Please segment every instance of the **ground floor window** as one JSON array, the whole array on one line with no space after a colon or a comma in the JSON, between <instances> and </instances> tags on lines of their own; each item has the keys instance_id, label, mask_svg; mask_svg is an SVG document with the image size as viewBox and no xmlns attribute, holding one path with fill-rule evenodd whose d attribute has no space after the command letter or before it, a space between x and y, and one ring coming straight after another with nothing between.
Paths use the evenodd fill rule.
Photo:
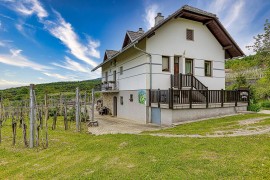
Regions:
<instances>
[{"instance_id":1,"label":"ground floor window","mask_svg":"<svg viewBox=\"0 0 270 180\"><path fill-rule=\"evenodd\" d=\"M123 96L120 96L120 104L123 105Z\"/></svg>"}]
</instances>

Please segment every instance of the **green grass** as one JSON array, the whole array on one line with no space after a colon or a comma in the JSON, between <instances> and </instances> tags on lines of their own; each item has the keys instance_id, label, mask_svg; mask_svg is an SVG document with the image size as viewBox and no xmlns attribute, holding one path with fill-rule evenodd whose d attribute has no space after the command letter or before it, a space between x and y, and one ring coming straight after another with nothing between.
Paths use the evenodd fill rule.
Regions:
<instances>
[{"instance_id":1,"label":"green grass","mask_svg":"<svg viewBox=\"0 0 270 180\"><path fill-rule=\"evenodd\" d=\"M232 116L228 116L220 118L215 118L204 121L200 121L186 124L182 124L177 126L173 128L166 128L161 130L149 132L145 132L147 133L156 133L175 134L187 134L185 135L197 134L201 135L212 134L216 131L222 131L235 129L241 127L238 122L238 121L252 118L266 117L270 115L262 114L257 114L253 113L255 114L243 114Z\"/></svg>"},{"instance_id":2,"label":"green grass","mask_svg":"<svg viewBox=\"0 0 270 180\"><path fill-rule=\"evenodd\" d=\"M270 179L270 134L254 136L240 137L210 138L177 138L155 137L147 135L110 135L94 136L84 132L80 133L73 132L75 125L71 123L71 129L64 132L60 118L56 131L49 130L49 149L29 149L23 147L21 137L21 129L18 129L18 143L14 148L11 144L11 126L4 126L2 130L3 141L0 147L0 179L110 179ZM197 134L204 131L195 122L184 126L186 130L181 130L184 134L191 133ZM262 116L257 114L255 115L243 115L236 117L227 118L220 120L224 122L214 127L219 127L223 124L229 124L240 119ZM209 124L205 122L205 127L211 129ZM209 120L209 123L218 123L214 120Z\"/></svg>"}]
</instances>

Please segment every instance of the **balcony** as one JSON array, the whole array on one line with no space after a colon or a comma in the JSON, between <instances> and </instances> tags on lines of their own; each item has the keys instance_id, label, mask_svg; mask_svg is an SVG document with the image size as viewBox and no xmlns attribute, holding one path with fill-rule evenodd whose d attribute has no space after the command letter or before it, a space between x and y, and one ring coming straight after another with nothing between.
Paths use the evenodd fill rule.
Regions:
<instances>
[{"instance_id":1,"label":"balcony","mask_svg":"<svg viewBox=\"0 0 270 180\"><path fill-rule=\"evenodd\" d=\"M108 92L118 92L119 88L118 90L118 81L108 81L106 82L107 81L103 82L95 87L95 91Z\"/></svg>"}]
</instances>

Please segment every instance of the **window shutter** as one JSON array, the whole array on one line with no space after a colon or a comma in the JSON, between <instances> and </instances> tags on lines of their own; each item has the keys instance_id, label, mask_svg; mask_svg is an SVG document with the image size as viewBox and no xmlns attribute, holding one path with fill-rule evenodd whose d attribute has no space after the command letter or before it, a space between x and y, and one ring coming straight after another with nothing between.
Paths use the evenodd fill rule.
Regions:
<instances>
[{"instance_id":1,"label":"window shutter","mask_svg":"<svg viewBox=\"0 0 270 180\"><path fill-rule=\"evenodd\" d=\"M187 29L186 34L186 39L189 40L194 40L194 31L189 29Z\"/></svg>"}]
</instances>

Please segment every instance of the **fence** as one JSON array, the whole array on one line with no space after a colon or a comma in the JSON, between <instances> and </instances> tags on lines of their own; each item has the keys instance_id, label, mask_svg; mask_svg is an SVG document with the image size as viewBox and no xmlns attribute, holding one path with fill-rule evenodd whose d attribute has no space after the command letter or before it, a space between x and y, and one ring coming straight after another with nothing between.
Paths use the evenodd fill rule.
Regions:
<instances>
[{"instance_id":1,"label":"fence","mask_svg":"<svg viewBox=\"0 0 270 180\"><path fill-rule=\"evenodd\" d=\"M41 145L46 148L48 145L48 129L54 130L57 128L62 128L65 130L71 129L71 125L74 124L73 128L79 133L82 129L81 123L87 121L92 114L90 113L93 108L93 94L91 99L90 93L85 92L80 94L79 88L76 88L76 92L72 93L62 93L50 95L46 94L43 99L37 99L33 85L30 85L30 95L28 99L17 101L10 101L4 97L1 97L0 102L0 145L3 139L6 141L12 139L12 145L19 143L23 143L25 147L31 147L29 148L37 147ZM19 129L23 132L18 134ZM17 141L19 137L21 141Z\"/></svg>"},{"instance_id":2,"label":"fence","mask_svg":"<svg viewBox=\"0 0 270 180\"><path fill-rule=\"evenodd\" d=\"M188 90L179 90L170 88L169 90L152 90L149 92L150 96L149 105L156 104L160 107L160 105L168 105L167 107L171 109L178 108L179 106L177 105L184 105L186 106L181 106L181 108L193 108L193 105L203 105L201 106L197 106L195 107L204 108L209 108L209 105L211 105L215 104L215 107L224 107L224 103L227 106L238 106L240 102L241 103L249 103L249 90L192 90L194 89Z\"/></svg>"}]
</instances>

